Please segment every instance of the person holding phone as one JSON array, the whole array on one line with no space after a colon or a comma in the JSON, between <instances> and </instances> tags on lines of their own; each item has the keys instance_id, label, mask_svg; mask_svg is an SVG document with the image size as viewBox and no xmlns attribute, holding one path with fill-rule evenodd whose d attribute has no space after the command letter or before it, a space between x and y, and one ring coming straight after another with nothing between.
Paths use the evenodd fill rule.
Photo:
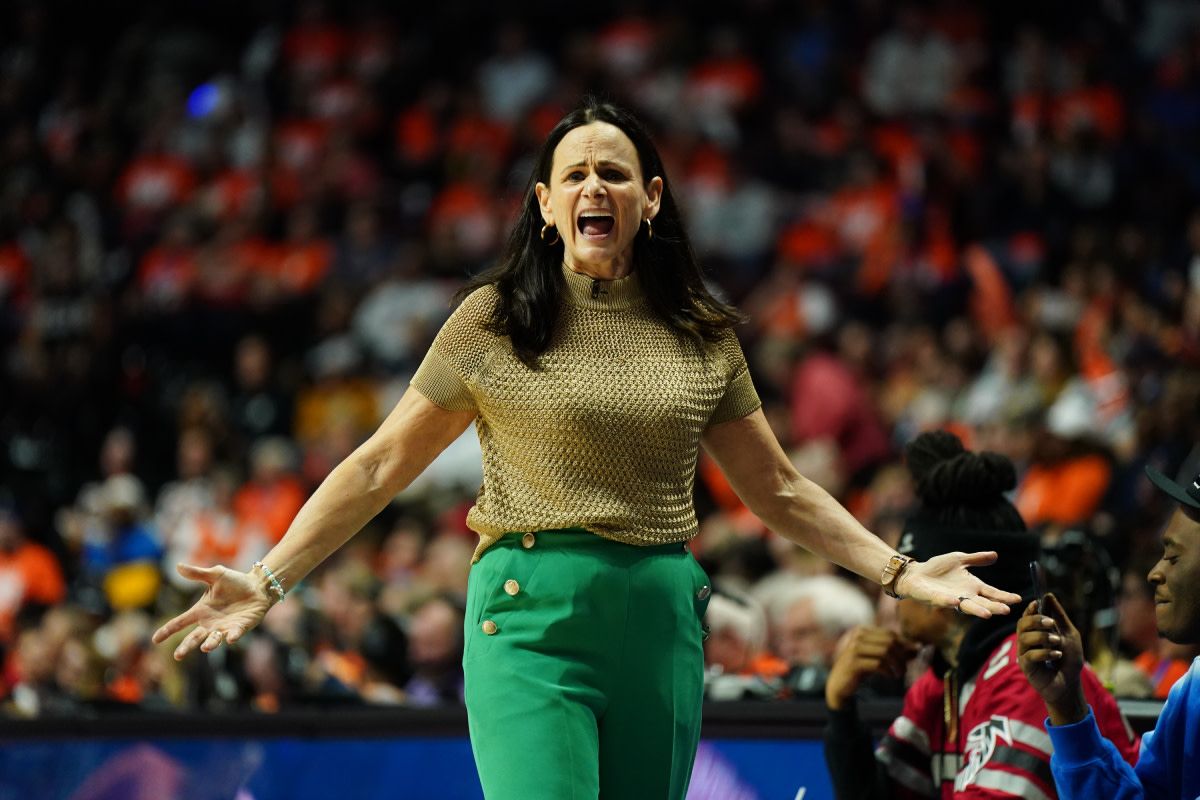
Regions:
<instances>
[{"instance_id":1,"label":"person holding phone","mask_svg":"<svg viewBox=\"0 0 1200 800\"><path fill-rule=\"evenodd\" d=\"M1049 769L1050 743L1042 724L1044 714L1038 694L1028 685L1017 663L1016 622L999 616L983 620L901 599L898 613L900 632L875 627L855 629L837 657L825 688L830 720L825 739L825 753L836 795L841 800L880 800L884 798L1047 798L1055 795ZM919 504L907 519L898 549L917 558L943 550L984 548L1000 553L997 563L979 570L990 583L1027 598L1035 595L1029 565L1038 558L1039 543L1005 495L1017 482L1013 465L1004 455L968 452L954 434L940 431L921 434L906 447L907 464L916 485ZM855 693L865 678L875 674L901 678L919 645L932 647L933 663L906 692L903 709L873 754L869 729L857 718ZM1118 744L1123 758L1133 759L1137 745L1114 700L1090 671L1082 672L1081 689L1095 706L1102 729Z\"/></svg>"},{"instance_id":2,"label":"person holding phone","mask_svg":"<svg viewBox=\"0 0 1200 800\"><path fill-rule=\"evenodd\" d=\"M1154 730L1143 736L1137 766L1130 766L1108 739L1097 729L1097 712L1082 689L1083 649L1080 636L1057 598L1049 594L1042 609L1032 601L1018 622L1019 660L1029 683L1043 699L1048 718L1046 728L1055 751L1050 766L1061 798L1076 798L1194 800L1200 796L1200 658L1194 660L1188 673L1172 687ZM1163 531L1164 553L1147 576L1154 589L1156 619L1160 636L1179 644L1200 644L1200 474L1186 484L1176 483L1152 468L1145 470L1152 483L1179 503Z\"/></svg>"}]
</instances>

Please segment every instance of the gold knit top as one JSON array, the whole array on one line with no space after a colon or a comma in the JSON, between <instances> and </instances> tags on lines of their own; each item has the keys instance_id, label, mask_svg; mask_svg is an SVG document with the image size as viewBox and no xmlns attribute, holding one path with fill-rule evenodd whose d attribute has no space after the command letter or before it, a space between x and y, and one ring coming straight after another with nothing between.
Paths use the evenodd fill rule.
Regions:
<instances>
[{"instance_id":1,"label":"gold knit top","mask_svg":"<svg viewBox=\"0 0 1200 800\"><path fill-rule=\"evenodd\" d=\"M641 546L687 541L699 530L692 494L702 431L708 426L748 415L761 405L736 334L727 328L717 342L698 343L655 316L642 293L636 273L613 281L597 281L563 267L566 289L556 331L535 372L515 357L509 339L484 330L499 297L493 285L483 286L466 297L438 333L410 384L438 406L455 411L473 410L483 458L483 482L466 521L481 536L472 562L507 532L580 527L606 538Z\"/></svg>"}]
</instances>

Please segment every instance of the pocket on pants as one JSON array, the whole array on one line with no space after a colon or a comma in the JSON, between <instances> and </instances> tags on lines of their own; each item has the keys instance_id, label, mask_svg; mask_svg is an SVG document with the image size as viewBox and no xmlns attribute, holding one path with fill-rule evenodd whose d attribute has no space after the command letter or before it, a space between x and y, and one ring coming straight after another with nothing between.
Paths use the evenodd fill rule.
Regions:
<instances>
[{"instance_id":1,"label":"pocket on pants","mask_svg":"<svg viewBox=\"0 0 1200 800\"><path fill-rule=\"evenodd\" d=\"M469 576L468 595L468 615L465 622L463 664L487 654L494 642L505 636L507 626L515 620L513 616L531 612L537 597L534 576L544 556L541 546L527 549L516 546L497 551L475 564Z\"/></svg>"},{"instance_id":2,"label":"pocket on pants","mask_svg":"<svg viewBox=\"0 0 1200 800\"><path fill-rule=\"evenodd\" d=\"M694 609L703 639L707 639L709 630L704 621L712 590L711 578L695 558L690 551L685 552L685 557L688 561L692 569L691 594Z\"/></svg>"}]
</instances>

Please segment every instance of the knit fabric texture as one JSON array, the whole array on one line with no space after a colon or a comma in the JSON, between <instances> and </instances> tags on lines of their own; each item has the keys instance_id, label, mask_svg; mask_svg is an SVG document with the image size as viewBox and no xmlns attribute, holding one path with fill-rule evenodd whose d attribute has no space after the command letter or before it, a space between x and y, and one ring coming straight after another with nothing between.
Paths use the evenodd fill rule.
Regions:
<instances>
[{"instance_id":1,"label":"knit fabric texture","mask_svg":"<svg viewBox=\"0 0 1200 800\"><path fill-rule=\"evenodd\" d=\"M473 291L449 317L414 375L411 385L440 407L458 411L473 410L483 458L483 482L466 522L481 537L472 561L507 532L581 527L605 538L642 546L686 541L699 530L693 503L693 487L702 431L708 426L749 415L760 406L737 335L727 328L718 341L699 343L658 318L647 303L635 273L617 280L597 282L564 266L565 289L559 321L551 344L532 371L514 355L509 339L485 330L499 296L492 284Z\"/></svg>"}]
</instances>

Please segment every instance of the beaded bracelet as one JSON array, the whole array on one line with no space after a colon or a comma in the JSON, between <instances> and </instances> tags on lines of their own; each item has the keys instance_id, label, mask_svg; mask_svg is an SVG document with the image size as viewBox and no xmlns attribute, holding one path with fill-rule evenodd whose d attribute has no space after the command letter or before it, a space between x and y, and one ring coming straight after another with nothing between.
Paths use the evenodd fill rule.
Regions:
<instances>
[{"instance_id":1,"label":"beaded bracelet","mask_svg":"<svg viewBox=\"0 0 1200 800\"><path fill-rule=\"evenodd\" d=\"M255 561L252 567L258 567L268 579L272 591L276 593L278 598L277 603L280 603L284 601L286 593L281 584L270 569L260 561Z\"/></svg>"}]
</instances>

